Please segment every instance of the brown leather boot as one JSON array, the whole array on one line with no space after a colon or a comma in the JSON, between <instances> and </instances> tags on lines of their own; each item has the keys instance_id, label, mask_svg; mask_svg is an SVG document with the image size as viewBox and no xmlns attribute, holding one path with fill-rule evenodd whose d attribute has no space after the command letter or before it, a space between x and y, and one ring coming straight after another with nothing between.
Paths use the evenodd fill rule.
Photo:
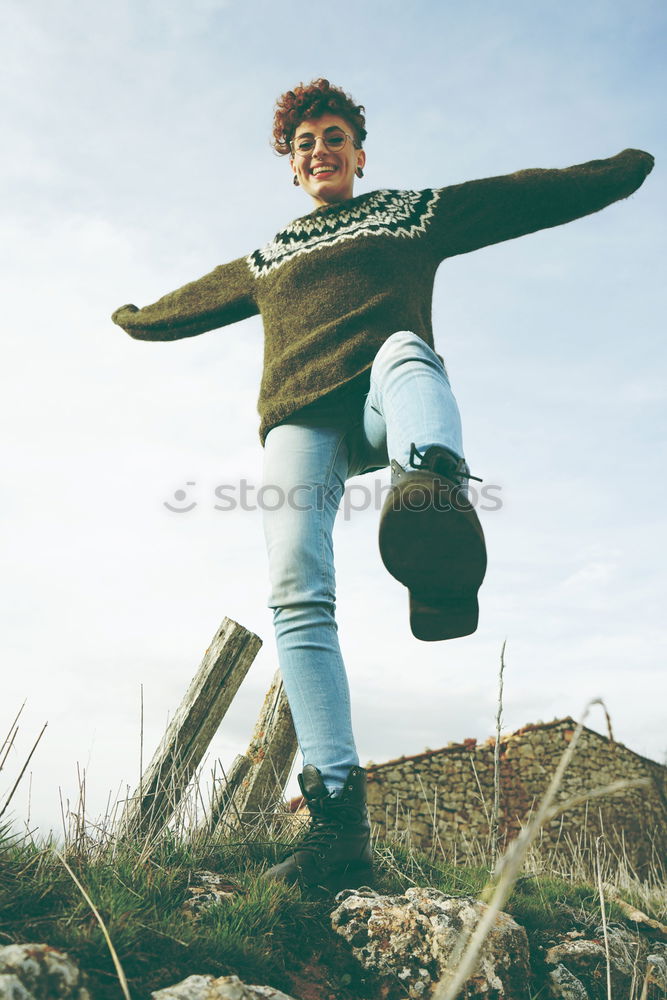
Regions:
<instances>
[{"instance_id":1,"label":"brown leather boot","mask_svg":"<svg viewBox=\"0 0 667 1000\"><path fill-rule=\"evenodd\" d=\"M482 528L474 508L468 501L465 486L470 477L465 461L445 447L433 446L420 453L412 444L409 468L392 461L392 488L383 505L380 519L379 538L381 557L388 571L410 590L410 623L413 634L421 640L432 641L465 636L475 631L478 621L477 593L486 572L486 550Z\"/></svg>"},{"instance_id":2,"label":"brown leather boot","mask_svg":"<svg viewBox=\"0 0 667 1000\"><path fill-rule=\"evenodd\" d=\"M262 877L268 880L281 881L291 884L300 883L302 887L334 894L345 888L354 888L372 884L373 876L372 856L370 844L370 826L366 803L366 771L358 766L350 768L343 790L338 794L328 793L318 769L312 765L306 765L298 780L311 816L309 828L305 835L282 861L265 872Z\"/></svg>"}]
</instances>

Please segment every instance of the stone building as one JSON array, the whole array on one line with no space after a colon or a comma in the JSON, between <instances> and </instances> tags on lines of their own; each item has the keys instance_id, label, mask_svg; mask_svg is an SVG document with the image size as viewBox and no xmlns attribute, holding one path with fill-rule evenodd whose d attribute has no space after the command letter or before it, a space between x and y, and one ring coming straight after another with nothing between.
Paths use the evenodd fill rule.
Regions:
<instances>
[{"instance_id":1,"label":"stone building","mask_svg":"<svg viewBox=\"0 0 667 1000\"><path fill-rule=\"evenodd\" d=\"M603 834L606 852L626 860L640 877L667 867L667 768L585 727L556 797L563 803L575 797L580 799L542 828L540 853L561 856L594 852L596 839ZM494 739L480 745L474 740L378 764L368 763L368 802L374 830L381 839L397 839L423 851L454 860L480 862L489 858L490 824L494 798ZM566 718L549 723L530 725L501 738L499 760L499 823L501 846L516 835L542 796L575 729L574 719ZM619 781L640 778L646 785L588 799L587 793Z\"/></svg>"}]
</instances>

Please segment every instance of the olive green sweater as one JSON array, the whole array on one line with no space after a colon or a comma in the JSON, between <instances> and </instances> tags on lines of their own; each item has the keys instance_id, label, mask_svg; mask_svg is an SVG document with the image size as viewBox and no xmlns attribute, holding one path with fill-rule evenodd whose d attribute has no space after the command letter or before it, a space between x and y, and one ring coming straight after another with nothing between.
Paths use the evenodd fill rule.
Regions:
<instances>
[{"instance_id":1,"label":"olive green sweater","mask_svg":"<svg viewBox=\"0 0 667 1000\"><path fill-rule=\"evenodd\" d=\"M394 331L411 330L433 347L431 304L435 273L443 259L573 220L596 211L635 192L653 167L652 155L638 150L626 150L616 156L562 169L537 169L440 188L417 191L380 190L320 208L290 223L261 249L215 268L212 272L142 308L127 304L114 312L113 320L136 339L169 341L196 335L261 313L265 332L264 365L258 404L262 445L270 429L299 409L334 391L364 383L377 350Z\"/></svg>"}]
</instances>

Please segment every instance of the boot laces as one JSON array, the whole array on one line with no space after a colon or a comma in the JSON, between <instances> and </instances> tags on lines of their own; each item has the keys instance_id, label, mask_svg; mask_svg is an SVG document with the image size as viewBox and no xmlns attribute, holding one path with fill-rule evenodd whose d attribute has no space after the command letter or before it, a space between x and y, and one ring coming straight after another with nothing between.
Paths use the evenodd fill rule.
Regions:
<instances>
[{"instance_id":1,"label":"boot laces","mask_svg":"<svg viewBox=\"0 0 667 1000\"><path fill-rule=\"evenodd\" d=\"M319 854L335 840L342 831L347 823L358 822L360 817L359 810L350 804L336 802L333 805L332 800L323 799L309 804L311 815L310 827L298 844L298 850L312 851Z\"/></svg>"},{"instance_id":2,"label":"boot laces","mask_svg":"<svg viewBox=\"0 0 667 1000\"><path fill-rule=\"evenodd\" d=\"M465 479L472 479L482 483L482 479L471 474L468 468L467 464L463 458L457 458L452 454L451 456L452 468L443 474L448 478L463 483ZM418 450L413 441L410 451L409 464L415 468L419 468L422 466L425 453ZM415 458L420 459L420 464L416 466ZM438 471L437 469L431 471Z\"/></svg>"}]
</instances>

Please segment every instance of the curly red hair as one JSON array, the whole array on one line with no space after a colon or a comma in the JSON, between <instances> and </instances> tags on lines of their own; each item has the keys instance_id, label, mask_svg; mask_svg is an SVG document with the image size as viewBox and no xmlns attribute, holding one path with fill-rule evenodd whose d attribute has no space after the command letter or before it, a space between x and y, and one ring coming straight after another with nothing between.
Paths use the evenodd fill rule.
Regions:
<instances>
[{"instance_id":1,"label":"curly red hair","mask_svg":"<svg viewBox=\"0 0 667 1000\"><path fill-rule=\"evenodd\" d=\"M327 113L335 114L343 118L352 128L359 148L367 136L365 125L364 106L355 104L351 96L339 88L330 85L329 81L321 77L313 81L308 85L300 84L292 90L281 95L276 102L274 117L272 146L281 156L290 153L290 143L299 124L304 120L316 119Z\"/></svg>"}]
</instances>

